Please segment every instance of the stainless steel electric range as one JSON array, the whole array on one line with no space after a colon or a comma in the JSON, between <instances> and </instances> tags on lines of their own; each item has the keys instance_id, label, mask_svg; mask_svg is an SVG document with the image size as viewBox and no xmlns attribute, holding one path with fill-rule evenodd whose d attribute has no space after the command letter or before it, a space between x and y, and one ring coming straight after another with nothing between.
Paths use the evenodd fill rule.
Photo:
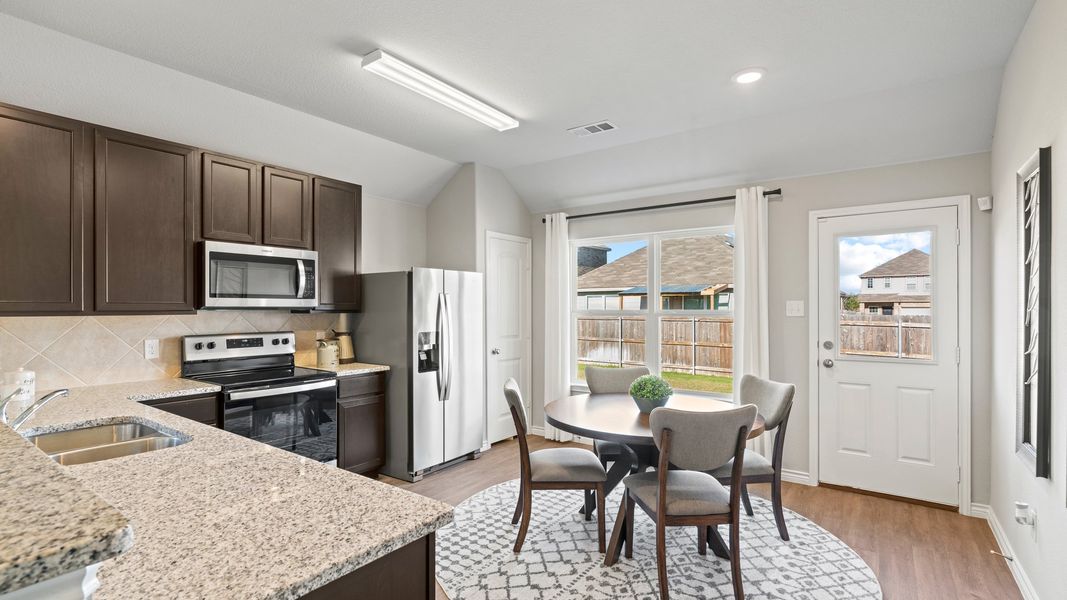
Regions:
<instances>
[{"instance_id":1,"label":"stainless steel electric range","mask_svg":"<svg viewBox=\"0 0 1067 600\"><path fill-rule=\"evenodd\" d=\"M336 461L337 455L336 375L332 372L295 366L296 339L293 332L274 332L224 335L198 335L183 337L182 377L222 386L221 427L230 432L321 462Z\"/></svg>"}]
</instances>

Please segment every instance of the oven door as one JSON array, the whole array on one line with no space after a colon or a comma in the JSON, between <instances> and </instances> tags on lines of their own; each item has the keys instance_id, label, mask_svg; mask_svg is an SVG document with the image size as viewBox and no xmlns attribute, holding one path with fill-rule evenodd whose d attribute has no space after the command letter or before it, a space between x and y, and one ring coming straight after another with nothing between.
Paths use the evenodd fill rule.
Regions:
<instances>
[{"instance_id":1,"label":"oven door","mask_svg":"<svg viewBox=\"0 0 1067 600\"><path fill-rule=\"evenodd\" d=\"M336 379L283 386L234 391L224 394L223 428L227 431L321 462L335 461L337 457L337 402Z\"/></svg>"},{"instance_id":2,"label":"oven door","mask_svg":"<svg viewBox=\"0 0 1067 600\"><path fill-rule=\"evenodd\" d=\"M249 307L294 308L313 308L317 306L317 252L295 249L220 242L204 242L204 307L230 308Z\"/></svg>"}]
</instances>

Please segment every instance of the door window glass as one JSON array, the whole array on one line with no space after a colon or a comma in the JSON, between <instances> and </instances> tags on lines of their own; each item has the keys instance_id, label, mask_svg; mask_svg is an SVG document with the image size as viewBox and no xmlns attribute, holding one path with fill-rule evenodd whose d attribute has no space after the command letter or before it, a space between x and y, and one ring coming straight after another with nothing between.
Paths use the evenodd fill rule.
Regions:
<instances>
[{"instance_id":1,"label":"door window glass","mask_svg":"<svg viewBox=\"0 0 1067 600\"><path fill-rule=\"evenodd\" d=\"M931 360L933 356L933 297L931 248L934 234L927 230L876 235L839 237L838 242L838 268L841 304L838 325L838 352L841 357L874 357L913 360ZM883 280L883 286L876 288L871 284L876 278Z\"/></svg>"}]
</instances>

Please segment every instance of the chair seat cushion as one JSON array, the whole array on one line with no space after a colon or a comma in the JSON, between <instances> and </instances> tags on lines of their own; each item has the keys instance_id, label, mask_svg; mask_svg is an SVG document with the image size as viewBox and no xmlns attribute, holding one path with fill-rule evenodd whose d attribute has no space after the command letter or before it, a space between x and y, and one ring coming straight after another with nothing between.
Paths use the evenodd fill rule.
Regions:
<instances>
[{"instance_id":1,"label":"chair seat cushion","mask_svg":"<svg viewBox=\"0 0 1067 600\"><path fill-rule=\"evenodd\" d=\"M666 513L670 516L680 516L725 514L730 512L728 490L709 474L692 471L667 471L667 486ZM652 510L657 507L658 489L658 471L649 471L644 473L631 475L624 479L624 484L629 492Z\"/></svg>"},{"instance_id":2,"label":"chair seat cushion","mask_svg":"<svg viewBox=\"0 0 1067 600\"><path fill-rule=\"evenodd\" d=\"M746 449L743 459L742 476L774 475L774 468L770 461L763 456L755 452L749 453ZM716 478L730 478L732 473L733 463L733 458L728 463L712 471L711 474Z\"/></svg>"},{"instance_id":3,"label":"chair seat cushion","mask_svg":"<svg viewBox=\"0 0 1067 600\"><path fill-rule=\"evenodd\" d=\"M531 479L535 482L602 482L606 480L606 472L593 452L579 448L551 448L535 451L530 454Z\"/></svg>"}]
</instances>

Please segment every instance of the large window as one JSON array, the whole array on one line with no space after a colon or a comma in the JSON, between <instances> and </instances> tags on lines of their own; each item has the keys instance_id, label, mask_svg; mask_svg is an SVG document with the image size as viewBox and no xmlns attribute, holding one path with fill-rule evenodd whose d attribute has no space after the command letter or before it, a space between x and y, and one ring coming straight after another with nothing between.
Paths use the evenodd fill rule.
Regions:
<instances>
[{"instance_id":1,"label":"large window","mask_svg":"<svg viewBox=\"0 0 1067 600\"><path fill-rule=\"evenodd\" d=\"M573 241L573 316L574 381L583 382L586 366L617 368L643 365L667 379L675 389L728 395L732 391L733 275L733 237L730 228L718 228L614 238Z\"/></svg>"}]
</instances>

